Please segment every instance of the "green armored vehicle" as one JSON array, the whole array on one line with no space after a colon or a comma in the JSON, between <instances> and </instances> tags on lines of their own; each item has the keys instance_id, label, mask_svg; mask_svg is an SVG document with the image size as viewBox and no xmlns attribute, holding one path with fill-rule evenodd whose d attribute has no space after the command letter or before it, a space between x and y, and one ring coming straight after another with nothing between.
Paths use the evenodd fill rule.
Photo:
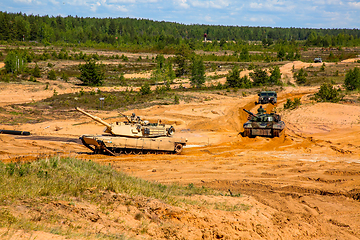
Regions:
<instances>
[{"instance_id":1,"label":"green armored vehicle","mask_svg":"<svg viewBox=\"0 0 360 240\"><path fill-rule=\"evenodd\" d=\"M259 101L255 103L258 104L265 104L269 103L273 104L277 103L277 93L274 91L262 91L257 95L259 96L258 100Z\"/></svg>"},{"instance_id":2,"label":"green armored vehicle","mask_svg":"<svg viewBox=\"0 0 360 240\"><path fill-rule=\"evenodd\" d=\"M105 134L99 135L84 135L79 138L83 144L95 153L106 153L114 156L122 153L129 154L156 153L176 153L178 154L182 152L184 146L186 146L187 139L181 138L176 138L172 136L175 131L174 127L170 125L166 125L159 122L155 123L151 123L147 121L142 120L134 114L130 117L123 115L128 121L122 122L118 122L110 124L97 117L90 114L79 108L75 109L105 126Z\"/></svg>"},{"instance_id":3,"label":"green armored vehicle","mask_svg":"<svg viewBox=\"0 0 360 240\"><path fill-rule=\"evenodd\" d=\"M273 137L280 137L284 131L285 125L285 124L281 119L280 115L273 113L268 114L263 110L261 106L260 109L256 115L249 111L245 109L243 109L245 112L249 114L248 121L243 124L244 131L243 136L246 137L264 136Z\"/></svg>"}]
</instances>

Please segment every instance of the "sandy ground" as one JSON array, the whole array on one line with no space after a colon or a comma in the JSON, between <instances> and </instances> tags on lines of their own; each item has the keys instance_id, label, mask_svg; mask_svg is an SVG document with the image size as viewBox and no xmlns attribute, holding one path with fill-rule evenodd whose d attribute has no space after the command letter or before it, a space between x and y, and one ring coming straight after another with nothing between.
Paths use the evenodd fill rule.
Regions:
<instances>
[{"instance_id":1,"label":"sandy ground","mask_svg":"<svg viewBox=\"0 0 360 240\"><path fill-rule=\"evenodd\" d=\"M164 230L164 225L152 222L148 227L147 233L139 234L136 229L140 222L132 217L139 209L124 210L121 205L109 215L102 214L96 206L76 206L87 214L96 212L99 216L99 220L90 224L89 229L101 229L109 232L116 231L125 232L128 236L138 239L202 239L360 239L360 106L352 104L314 103L309 100L309 96L318 90L316 88L300 87L288 87L278 93L278 102L275 107L280 110L288 98L300 97L303 103L298 109L279 112L286 124L285 134L278 138L241 137L242 125L248 117L243 108L256 112L256 95L233 97L215 94L207 94L213 100L176 105L156 106L146 109L133 109L127 113L134 112L145 119L154 120L159 118L174 125L177 137L187 137L188 145L180 155L126 155L114 157L90 154L89 150L76 142L67 139L75 139L82 134L96 134L102 132L103 126L90 121L79 113L78 119L56 120L35 124L27 124L11 127L16 130L30 131L33 135L42 136L44 140L35 140L28 137L19 137L8 135L0 135L0 160L5 162L31 160L43 156L55 155L74 156L112 165L116 169L147 180L165 183L193 184L200 187L204 186L226 191L234 195L239 193L242 197L228 197L224 196L212 197L194 196L191 200L251 206L249 210L237 211L220 211L199 206L171 207L153 200L135 199L151 214L155 213L159 216L171 216L159 220L162 224L171 222L171 229ZM39 100L51 96L52 92L36 85L2 84L0 88L0 106ZM55 235L39 232L32 233L15 231L12 239L64 239ZM307 65L306 63L294 62L281 67L283 77L291 79L293 65L297 69ZM104 118L117 116L117 112L92 111L95 115ZM79 224L89 224L89 220L83 214L71 216L69 209L69 219L78 217ZM58 93L78 91L74 86L63 84ZM129 228L110 220L116 216L124 220ZM52 205L45 205L62 215L67 214ZM265 104L266 110L271 111L274 106ZM0 129L9 128L0 124ZM52 140L46 137L59 137Z\"/></svg>"}]
</instances>

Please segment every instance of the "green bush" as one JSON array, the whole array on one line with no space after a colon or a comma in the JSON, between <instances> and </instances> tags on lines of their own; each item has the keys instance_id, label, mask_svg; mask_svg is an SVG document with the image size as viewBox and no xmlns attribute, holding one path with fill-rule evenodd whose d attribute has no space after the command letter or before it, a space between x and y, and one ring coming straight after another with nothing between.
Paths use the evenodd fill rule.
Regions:
<instances>
[{"instance_id":1,"label":"green bush","mask_svg":"<svg viewBox=\"0 0 360 240\"><path fill-rule=\"evenodd\" d=\"M306 78L308 75L306 71L305 72L304 68L301 68L299 71L294 73L294 76L296 83L300 85L301 84L305 84L307 80L307 78Z\"/></svg>"},{"instance_id":2,"label":"green bush","mask_svg":"<svg viewBox=\"0 0 360 240\"><path fill-rule=\"evenodd\" d=\"M281 83L281 77L282 73L280 72L280 68L277 66L276 66L271 70L271 74L269 80L270 85L280 85Z\"/></svg>"},{"instance_id":3,"label":"green bush","mask_svg":"<svg viewBox=\"0 0 360 240\"><path fill-rule=\"evenodd\" d=\"M249 74L250 76L253 80L253 85L256 86L263 86L268 85L270 79L266 71L259 68L256 68L253 72Z\"/></svg>"},{"instance_id":4,"label":"green bush","mask_svg":"<svg viewBox=\"0 0 360 240\"><path fill-rule=\"evenodd\" d=\"M321 71L325 71L325 63L323 63L320 69Z\"/></svg>"},{"instance_id":5,"label":"green bush","mask_svg":"<svg viewBox=\"0 0 360 240\"><path fill-rule=\"evenodd\" d=\"M300 98L295 98L293 102L291 99L287 99L287 101L284 105L284 109L294 109L300 106L301 104Z\"/></svg>"},{"instance_id":6,"label":"green bush","mask_svg":"<svg viewBox=\"0 0 360 240\"><path fill-rule=\"evenodd\" d=\"M56 80L56 76L55 69L54 71L53 69L49 71L47 76L48 78L48 79L52 80Z\"/></svg>"},{"instance_id":7,"label":"green bush","mask_svg":"<svg viewBox=\"0 0 360 240\"><path fill-rule=\"evenodd\" d=\"M180 102L178 95L175 95L174 98L174 104L179 104Z\"/></svg>"},{"instance_id":8,"label":"green bush","mask_svg":"<svg viewBox=\"0 0 360 240\"><path fill-rule=\"evenodd\" d=\"M343 97L345 96L341 95L341 89L336 89L332 84L328 83L325 83L321 85L320 89L316 94L315 92L314 99L318 102L338 102L343 99Z\"/></svg>"},{"instance_id":9,"label":"green bush","mask_svg":"<svg viewBox=\"0 0 360 240\"><path fill-rule=\"evenodd\" d=\"M196 57L195 56L192 60L191 67L191 79L190 77L191 84L192 86L201 87L205 82L205 67L202 58Z\"/></svg>"},{"instance_id":10,"label":"green bush","mask_svg":"<svg viewBox=\"0 0 360 240\"><path fill-rule=\"evenodd\" d=\"M4 61L5 65L5 68L8 73L19 73L23 72L26 68L27 61L26 54L25 52L17 51L10 51L7 55Z\"/></svg>"},{"instance_id":11,"label":"green bush","mask_svg":"<svg viewBox=\"0 0 360 240\"><path fill-rule=\"evenodd\" d=\"M149 83L145 82L147 83L145 83L141 86L140 91L141 95L147 95L152 93Z\"/></svg>"},{"instance_id":12,"label":"green bush","mask_svg":"<svg viewBox=\"0 0 360 240\"><path fill-rule=\"evenodd\" d=\"M346 88L346 89L352 91L350 90L360 89L360 69L356 67L352 70L351 69L346 73L345 78L344 84Z\"/></svg>"},{"instance_id":13,"label":"green bush","mask_svg":"<svg viewBox=\"0 0 360 240\"><path fill-rule=\"evenodd\" d=\"M94 86L100 86L103 84L103 80L105 76L103 64L96 64L95 60L91 59L84 64L80 64L79 67L81 74L79 78L85 85Z\"/></svg>"},{"instance_id":14,"label":"green bush","mask_svg":"<svg viewBox=\"0 0 360 240\"><path fill-rule=\"evenodd\" d=\"M41 72L39 66L36 64L38 63L36 63L34 68L32 74L34 77L39 77L37 78L41 77Z\"/></svg>"},{"instance_id":15,"label":"green bush","mask_svg":"<svg viewBox=\"0 0 360 240\"><path fill-rule=\"evenodd\" d=\"M248 77L246 76L240 78L240 71L237 66L234 66L232 70L232 72L231 70L226 78L226 85L227 83L228 87L237 88L250 88L252 87L252 83Z\"/></svg>"},{"instance_id":16,"label":"green bush","mask_svg":"<svg viewBox=\"0 0 360 240\"><path fill-rule=\"evenodd\" d=\"M64 72L63 71L61 78L63 80L66 82L68 82L69 78L67 74Z\"/></svg>"}]
</instances>

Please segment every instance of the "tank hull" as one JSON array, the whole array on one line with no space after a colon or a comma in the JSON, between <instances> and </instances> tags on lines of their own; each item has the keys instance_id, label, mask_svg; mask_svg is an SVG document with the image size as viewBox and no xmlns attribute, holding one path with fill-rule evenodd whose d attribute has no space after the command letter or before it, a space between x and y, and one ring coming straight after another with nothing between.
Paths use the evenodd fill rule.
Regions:
<instances>
[{"instance_id":1,"label":"tank hull","mask_svg":"<svg viewBox=\"0 0 360 240\"><path fill-rule=\"evenodd\" d=\"M100 153L112 155L129 154L135 154L158 153L174 153L178 154L182 152L183 148L186 144L187 140L183 138L166 137L150 138L138 138L116 137L109 135L84 135L80 137L83 144L90 149L95 153Z\"/></svg>"},{"instance_id":2,"label":"tank hull","mask_svg":"<svg viewBox=\"0 0 360 240\"><path fill-rule=\"evenodd\" d=\"M247 137L254 137L258 136L271 137L280 137L284 132L285 131L284 128L279 129L269 128L258 128L254 127L256 128L244 128L244 136Z\"/></svg>"}]
</instances>

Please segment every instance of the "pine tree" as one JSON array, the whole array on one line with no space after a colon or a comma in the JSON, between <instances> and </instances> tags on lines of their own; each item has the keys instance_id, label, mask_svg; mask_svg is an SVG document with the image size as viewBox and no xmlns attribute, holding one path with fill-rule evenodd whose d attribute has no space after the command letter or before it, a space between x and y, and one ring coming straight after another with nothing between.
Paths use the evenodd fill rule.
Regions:
<instances>
[{"instance_id":1,"label":"pine tree","mask_svg":"<svg viewBox=\"0 0 360 240\"><path fill-rule=\"evenodd\" d=\"M190 77L191 84L192 86L201 87L205 82L205 67L202 58L198 57L194 57L192 61L191 68L191 79Z\"/></svg>"},{"instance_id":2,"label":"pine tree","mask_svg":"<svg viewBox=\"0 0 360 240\"><path fill-rule=\"evenodd\" d=\"M37 62L34 68L32 73L34 77L39 77L37 78L41 77L41 72L39 66L38 67Z\"/></svg>"},{"instance_id":3,"label":"pine tree","mask_svg":"<svg viewBox=\"0 0 360 240\"><path fill-rule=\"evenodd\" d=\"M79 67L81 74L79 78L85 85L94 86L101 86L103 82L105 75L102 64L96 64L95 60L91 59L84 64L80 64Z\"/></svg>"},{"instance_id":4,"label":"pine tree","mask_svg":"<svg viewBox=\"0 0 360 240\"><path fill-rule=\"evenodd\" d=\"M351 69L346 73L345 78L344 84L347 90L351 90L360 89L360 69L356 67L352 70Z\"/></svg>"}]
</instances>

